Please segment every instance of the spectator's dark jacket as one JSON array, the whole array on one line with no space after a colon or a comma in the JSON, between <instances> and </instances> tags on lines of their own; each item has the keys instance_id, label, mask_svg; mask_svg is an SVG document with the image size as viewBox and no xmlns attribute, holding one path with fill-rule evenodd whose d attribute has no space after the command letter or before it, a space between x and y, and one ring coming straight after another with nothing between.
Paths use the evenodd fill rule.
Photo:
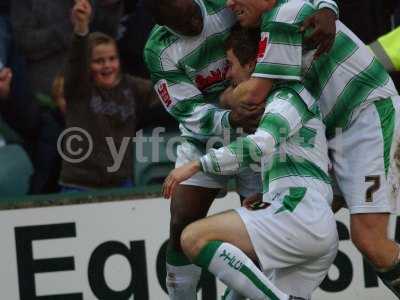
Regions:
<instances>
[{"instance_id":1,"label":"spectator's dark jacket","mask_svg":"<svg viewBox=\"0 0 400 300\"><path fill-rule=\"evenodd\" d=\"M0 0L0 15L9 15L10 11L10 0Z\"/></svg>"},{"instance_id":2,"label":"spectator's dark jacket","mask_svg":"<svg viewBox=\"0 0 400 300\"><path fill-rule=\"evenodd\" d=\"M132 4L131 0L125 0L132 6L125 5L126 10L124 19L121 25L121 34L118 40L121 57L125 70L129 73L144 77L149 77L148 72L145 66L143 58L143 50L151 30L154 25L152 18L144 8L143 3L146 0L140 0ZM133 4L137 4L134 7Z\"/></svg>"},{"instance_id":3,"label":"spectator's dark jacket","mask_svg":"<svg viewBox=\"0 0 400 300\"><path fill-rule=\"evenodd\" d=\"M70 14L75 0L13 0L11 3L11 19L14 32L15 42L20 49L27 60L28 78L34 93L41 92L41 93L50 94L53 79L63 65L71 41L72 31L72 27Z\"/></svg>"},{"instance_id":4,"label":"spectator's dark jacket","mask_svg":"<svg viewBox=\"0 0 400 300\"><path fill-rule=\"evenodd\" d=\"M94 17L91 23L91 31L96 32L102 32L113 37L115 39L117 38L119 26L124 9L124 2L121 0L92 0L92 4L96 5L94 6Z\"/></svg>"}]
</instances>

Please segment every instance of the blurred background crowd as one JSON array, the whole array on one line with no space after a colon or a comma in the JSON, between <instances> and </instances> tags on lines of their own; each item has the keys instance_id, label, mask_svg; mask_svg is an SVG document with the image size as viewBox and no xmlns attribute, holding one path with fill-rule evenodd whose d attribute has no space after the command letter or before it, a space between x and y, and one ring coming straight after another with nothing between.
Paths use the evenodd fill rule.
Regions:
<instances>
[{"instance_id":1,"label":"blurred background crowd","mask_svg":"<svg viewBox=\"0 0 400 300\"><path fill-rule=\"evenodd\" d=\"M59 183L62 160L57 150L57 141L60 134L65 128L66 104L64 98L63 77L61 76L72 40L73 28L70 16L75 0L0 0L0 197L30 194L47 194L61 191ZM135 77L149 78L143 59L142 52L147 38L154 24L143 8L143 0L92 0L93 13L90 25L90 32L102 32L112 37L117 41L122 71ZM386 35L400 26L400 0L337 0L340 10L340 19L366 43L371 45L377 55L391 43L398 43L395 49L400 49L400 35L395 39L383 39ZM146 185L159 183L173 165L169 160L143 163L133 160L131 166L134 186ZM165 112L162 106L156 105L146 109L141 116L135 130L144 129L144 133L150 133L152 128L161 126L166 128L166 136L179 135L177 123ZM392 77L400 89L400 72L393 72ZM140 102L146 99L136 99Z\"/></svg>"}]
</instances>

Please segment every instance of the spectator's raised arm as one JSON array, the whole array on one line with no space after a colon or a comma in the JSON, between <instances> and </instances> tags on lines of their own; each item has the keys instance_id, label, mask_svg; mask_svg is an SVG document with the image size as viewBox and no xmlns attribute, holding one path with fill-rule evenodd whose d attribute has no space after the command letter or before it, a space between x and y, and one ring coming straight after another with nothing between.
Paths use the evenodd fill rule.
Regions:
<instances>
[{"instance_id":1,"label":"spectator's raised arm","mask_svg":"<svg viewBox=\"0 0 400 300\"><path fill-rule=\"evenodd\" d=\"M66 100L69 101L80 95L90 93L91 89L90 85L89 56L90 58L89 47L89 42L88 38L89 32L89 24L92 11L90 3L86 0L76 0L75 4L72 10L71 19L74 30L74 36L65 68L65 75L64 92Z\"/></svg>"}]
</instances>

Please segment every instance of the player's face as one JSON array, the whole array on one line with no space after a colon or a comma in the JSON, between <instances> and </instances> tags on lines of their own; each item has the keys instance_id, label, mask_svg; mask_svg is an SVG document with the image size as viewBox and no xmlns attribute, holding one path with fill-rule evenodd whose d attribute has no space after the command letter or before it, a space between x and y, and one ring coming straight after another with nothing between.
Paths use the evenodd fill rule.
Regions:
<instances>
[{"instance_id":1,"label":"player's face","mask_svg":"<svg viewBox=\"0 0 400 300\"><path fill-rule=\"evenodd\" d=\"M94 81L95 85L99 87L108 89L114 87L118 83L120 70L120 63L116 47L113 43L107 43L98 45L93 48L90 67L91 71L91 75Z\"/></svg>"},{"instance_id":2,"label":"player's face","mask_svg":"<svg viewBox=\"0 0 400 300\"><path fill-rule=\"evenodd\" d=\"M237 57L234 53L232 49L227 50L227 58L229 66L226 77L227 77L227 79L231 81L231 82L234 87L241 83L241 82L245 81L249 79L253 70L254 65L250 63L248 64L241 65Z\"/></svg>"},{"instance_id":3,"label":"player's face","mask_svg":"<svg viewBox=\"0 0 400 300\"><path fill-rule=\"evenodd\" d=\"M227 0L227 4L231 10L235 13L242 27L258 27L260 22L261 17L263 12L267 10L269 2L265 0Z\"/></svg>"}]
</instances>

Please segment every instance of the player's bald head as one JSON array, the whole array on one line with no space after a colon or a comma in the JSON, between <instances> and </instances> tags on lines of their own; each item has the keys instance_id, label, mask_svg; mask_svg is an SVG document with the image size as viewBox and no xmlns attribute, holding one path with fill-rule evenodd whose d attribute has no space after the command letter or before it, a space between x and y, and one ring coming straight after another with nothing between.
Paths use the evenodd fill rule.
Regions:
<instances>
[{"instance_id":1,"label":"player's bald head","mask_svg":"<svg viewBox=\"0 0 400 300\"><path fill-rule=\"evenodd\" d=\"M164 25L181 34L188 35L196 35L200 33L202 29L202 16L199 5L193 0L146 0L144 3L146 9L150 13L157 24Z\"/></svg>"}]
</instances>

